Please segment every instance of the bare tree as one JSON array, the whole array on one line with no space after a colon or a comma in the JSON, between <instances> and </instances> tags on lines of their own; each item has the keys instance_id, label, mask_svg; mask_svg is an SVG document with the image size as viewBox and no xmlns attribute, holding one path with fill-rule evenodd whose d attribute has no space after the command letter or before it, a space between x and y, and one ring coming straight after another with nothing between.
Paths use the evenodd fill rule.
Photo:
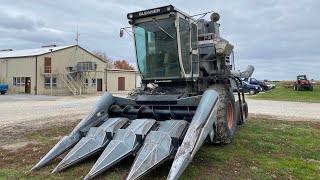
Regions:
<instances>
[{"instance_id":1,"label":"bare tree","mask_svg":"<svg viewBox=\"0 0 320 180\"><path fill-rule=\"evenodd\" d=\"M106 62L106 65L107 69L112 69L114 68L114 64L112 60L108 57L106 53L100 50L94 50L92 53L99 58Z\"/></svg>"}]
</instances>

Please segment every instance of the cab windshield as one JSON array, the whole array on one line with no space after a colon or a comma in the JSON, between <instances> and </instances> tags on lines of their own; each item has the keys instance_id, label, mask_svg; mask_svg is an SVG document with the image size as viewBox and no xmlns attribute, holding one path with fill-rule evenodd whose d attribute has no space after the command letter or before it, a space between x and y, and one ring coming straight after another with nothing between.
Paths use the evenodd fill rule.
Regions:
<instances>
[{"instance_id":1,"label":"cab windshield","mask_svg":"<svg viewBox=\"0 0 320 180\"><path fill-rule=\"evenodd\" d=\"M150 21L136 24L134 28L135 32L135 36L136 50L139 68L141 73L144 78L152 78L175 77L180 77L180 70L178 53L177 44L177 36L175 24L173 17L167 19L163 19Z\"/></svg>"},{"instance_id":2,"label":"cab windshield","mask_svg":"<svg viewBox=\"0 0 320 180\"><path fill-rule=\"evenodd\" d=\"M306 76L298 76L298 80L306 80L307 79Z\"/></svg>"}]
</instances>

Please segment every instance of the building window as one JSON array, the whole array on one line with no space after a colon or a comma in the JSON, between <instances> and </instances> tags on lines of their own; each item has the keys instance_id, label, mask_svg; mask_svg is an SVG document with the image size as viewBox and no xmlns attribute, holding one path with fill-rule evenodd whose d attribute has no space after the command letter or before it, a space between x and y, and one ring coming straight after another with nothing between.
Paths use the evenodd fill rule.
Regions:
<instances>
[{"instance_id":1,"label":"building window","mask_svg":"<svg viewBox=\"0 0 320 180\"><path fill-rule=\"evenodd\" d=\"M50 87L50 78L45 78L45 84L44 82L45 87Z\"/></svg>"},{"instance_id":2,"label":"building window","mask_svg":"<svg viewBox=\"0 0 320 180\"><path fill-rule=\"evenodd\" d=\"M92 79L92 86L96 86L96 79Z\"/></svg>"},{"instance_id":3,"label":"building window","mask_svg":"<svg viewBox=\"0 0 320 180\"><path fill-rule=\"evenodd\" d=\"M56 87L57 85L57 78L51 78L53 79L49 78L45 78L44 86L46 87L50 87L50 83L52 79L52 87Z\"/></svg>"},{"instance_id":4,"label":"building window","mask_svg":"<svg viewBox=\"0 0 320 180\"><path fill-rule=\"evenodd\" d=\"M85 86L88 86L89 84L89 80L87 79L85 79Z\"/></svg>"},{"instance_id":5,"label":"building window","mask_svg":"<svg viewBox=\"0 0 320 180\"><path fill-rule=\"evenodd\" d=\"M12 82L13 86L25 86L25 77L13 77L13 84Z\"/></svg>"},{"instance_id":6,"label":"building window","mask_svg":"<svg viewBox=\"0 0 320 180\"><path fill-rule=\"evenodd\" d=\"M20 86L25 86L25 77L20 77Z\"/></svg>"},{"instance_id":7,"label":"building window","mask_svg":"<svg viewBox=\"0 0 320 180\"><path fill-rule=\"evenodd\" d=\"M20 86L21 78L19 77L17 77L17 81L16 86Z\"/></svg>"},{"instance_id":8,"label":"building window","mask_svg":"<svg viewBox=\"0 0 320 180\"><path fill-rule=\"evenodd\" d=\"M52 78L52 86L56 87L57 85L57 78Z\"/></svg>"},{"instance_id":9,"label":"building window","mask_svg":"<svg viewBox=\"0 0 320 180\"><path fill-rule=\"evenodd\" d=\"M15 77L13 77L13 86L16 86L17 78Z\"/></svg>"}]
</instances>

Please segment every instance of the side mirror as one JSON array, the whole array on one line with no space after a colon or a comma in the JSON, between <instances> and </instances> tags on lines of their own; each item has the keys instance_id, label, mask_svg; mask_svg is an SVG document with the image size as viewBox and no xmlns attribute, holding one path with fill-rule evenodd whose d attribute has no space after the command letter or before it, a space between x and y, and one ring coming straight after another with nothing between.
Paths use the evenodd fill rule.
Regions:
<instances>
[{"instance_id":1,"label":"side mirror","mask_svg":"<svg viewBox=\"0 0 320 180\"><path fill-rule=\"evenodd\" d=\"M124 33L123 28L121 28L120 31L120 37L123 37Z\"/></svg>"}]
</instances>

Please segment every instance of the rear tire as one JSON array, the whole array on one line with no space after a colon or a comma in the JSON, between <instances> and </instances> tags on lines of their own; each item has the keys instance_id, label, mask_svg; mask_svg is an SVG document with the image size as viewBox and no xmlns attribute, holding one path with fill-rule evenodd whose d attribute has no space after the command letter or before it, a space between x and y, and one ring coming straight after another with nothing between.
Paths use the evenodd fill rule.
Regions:
<instances>
[{"instance_id":1,"label":"rear tire","mask_svg":"<svg viewBox=\"0 0 320 180\"><path fill-rule=\"evenodd\" d=\"M236 109L234 96L232 92L230 91L228 86L222 85L215 85L209 88L212 89L218 92L219 94L220 103L218 108L217 115L217 132L215 132L214 142L216 143L227 144L231 142L235 134L237 121L236 114Z\"/></svg>"},{"instance_id":2,"label":"rear tire","mask_svg":"<svg viewBox=\"0 0 320 180\"><path fill-rule=\"evenodd\" d=\"M6 93L3 91L1 91L1 95L4 95Z\"/></svg>"},{"instance_id":3,"label":"rear tire","mask_svg":"<svg viewBox=\"0 0 320 180\"><path fill-rule=\"evenodd\" d=\"M247 102L245 102L242 108L243 112L242 114L243 118L243 120L241 119L240 106L239 100L238 100L235 102L236 106L236 112L237 124L240 125L244 124L246 121L248 117L248 107Z\"/></svg>"}]
</instances>

